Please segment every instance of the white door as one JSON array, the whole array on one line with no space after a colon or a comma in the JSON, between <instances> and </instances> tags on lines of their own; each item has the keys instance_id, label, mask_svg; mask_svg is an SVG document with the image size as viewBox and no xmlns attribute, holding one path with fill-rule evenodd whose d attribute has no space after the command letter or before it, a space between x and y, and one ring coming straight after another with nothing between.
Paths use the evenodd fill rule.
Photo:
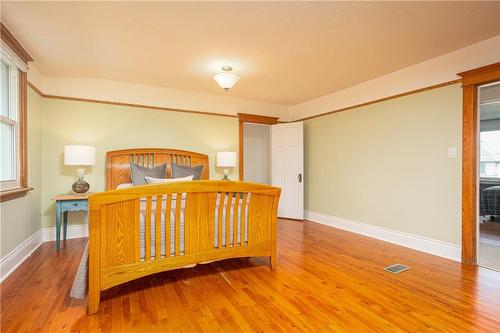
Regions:
<instances>
[{"instance_id":1,"label":"white door","mask_svg":"<svg viewBox=\"0 0 500 333\"><path fill-rule=\"evenodd\" d=\"M278 216L287 218L302 219L304 215L303 202L303 122L290 123L273 125L271 127L271 184L282 189L279 205Z\"/></svg>"}]
</instances>

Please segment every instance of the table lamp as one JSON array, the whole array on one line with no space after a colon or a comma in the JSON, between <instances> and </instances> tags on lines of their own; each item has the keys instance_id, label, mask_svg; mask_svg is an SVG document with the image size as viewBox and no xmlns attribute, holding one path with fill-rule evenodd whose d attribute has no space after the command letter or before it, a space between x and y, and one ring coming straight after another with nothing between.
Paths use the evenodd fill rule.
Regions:
<instances>
[{"instance_id":1,"label":"table lamp","mask_svg":"<svg viewBox=\"0 0 500 333\"><path fill-rule=\"evenodd\" d=\"M225 168L224 169L224 176L223 180L229 181L230 179L228 178L229 168L235 167L236 165L236 152L218 152L217 155L217 167Z\"/></svg>"},{"instance_id":2,"label":"table lamp","mask_svg":"<svg viewBox=\"0 0 500 333\"><path fill-rule=\"evenodd\" d=\"M66 165L81 166L77 169L78 179L72 186L73 191L77 193L85 193L90 189L90 185L84 181L84 176L85 170L84 166L88 166L95 165L95 147L91 146L77 145L66 145L64 148L64 164Z\"/></svg>"}]
</instances>

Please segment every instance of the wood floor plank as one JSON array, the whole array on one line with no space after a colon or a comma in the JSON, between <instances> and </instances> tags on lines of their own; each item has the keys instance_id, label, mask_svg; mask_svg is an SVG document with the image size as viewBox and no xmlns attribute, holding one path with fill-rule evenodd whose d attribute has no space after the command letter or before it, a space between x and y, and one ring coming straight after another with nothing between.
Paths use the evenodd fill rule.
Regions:
<instances>
[{"instance_id":1,"label":"wood floor plank","mask_svg":"<svg viewBox=\"0 0 500 333\"><path fill-rule=\"evenodd\" d=\"M70 299L69 292L87 239L77 239L66 241L60 253L55 253L53 242L45 243L0 285L1 295L1 332L314 332L324 331L341 332L500 332L500 273L482 268L466 265L359 235L305 221L281 220L279 222L279 263L277 272L270 272L267 258L247 258L227 260L148 276L104 291L98 314L86 316L86 301ZM411 267L409 271L396 275L383 271L384 266L400 262Z\"/></svg>"}]
</instances>

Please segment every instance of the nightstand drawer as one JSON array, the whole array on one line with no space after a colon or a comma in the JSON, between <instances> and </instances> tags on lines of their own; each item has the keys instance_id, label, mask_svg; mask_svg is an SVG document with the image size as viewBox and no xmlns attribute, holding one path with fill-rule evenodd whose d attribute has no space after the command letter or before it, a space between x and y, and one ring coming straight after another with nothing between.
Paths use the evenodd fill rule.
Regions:
<instances>
[{"instance_id":1,"label":"nightstand drawer","mask_svg":"<svg viewBox=\"0 0 500 333\"><path fill-rule=\"evenodd\" d=\"M69 200L65 201L61 201L61 210L64 211L74 211L87 210L87 200Z\"/></svg>"}]
</instances>

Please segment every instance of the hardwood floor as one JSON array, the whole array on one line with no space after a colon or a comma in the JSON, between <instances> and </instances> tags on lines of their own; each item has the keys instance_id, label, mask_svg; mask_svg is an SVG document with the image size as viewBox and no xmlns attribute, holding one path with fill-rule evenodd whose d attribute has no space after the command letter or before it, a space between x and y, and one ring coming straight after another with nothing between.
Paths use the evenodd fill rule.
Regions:
<instances>
[{"instance_id":1,"label":"hardwood floor","mask_svg":"<svg viewBox=\"0 0 500 333\"><path fill-rule=\"evenodd\" d=\"M277 272L270 272L267 259L235 259L153 275L104 291L98 314L86 316L85 300L70 299L69 292L86 239L70 240L59 254L54 253L54 242L44 244L10 276L1 285L1 332L242 332L246 331L277 332L307 331L370 332L500 332L500 273L455 262L351 233L309 222L279 220L279 263ZM384 271L383 267L395 263L402 263L412 267L409 271L396 275Z\"/></svg>"},{"instance_id":2,"label":"hardwood floor","mask_svg":"<svg viewBox=\"0 0 500 333\"><path fill-rule=\"evenodd\" d=\"M496 221L488 221L480 223L480 232L479 230L480 241L483 241L491 244L494 245L500 246L500 222Z\"/></svg>"}]
</instances>

